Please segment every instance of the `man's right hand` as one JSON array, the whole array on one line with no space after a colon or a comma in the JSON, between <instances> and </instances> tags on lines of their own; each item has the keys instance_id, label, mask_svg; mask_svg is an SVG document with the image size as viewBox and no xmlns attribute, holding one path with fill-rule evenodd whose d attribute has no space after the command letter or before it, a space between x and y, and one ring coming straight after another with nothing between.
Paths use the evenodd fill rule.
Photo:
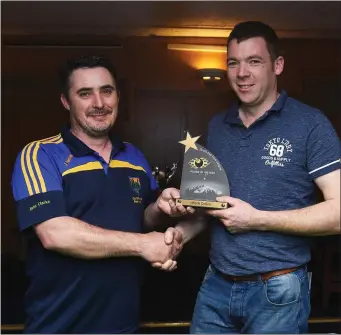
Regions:
<instances>
[{"instance_id":1,"label":"man's right hand","mask_svg":"<svg viewBox=\"0 0 341 335\"><path fill-rule=\"evenodd\" d=\"M172 260L168 260L165 262L156 262L152 263L152 266L159 269L167 271L172 271L176 269L176 264L175 259L177 258L181 251L184 243L183 238L182 232L175 228L172 227L168 228L164 234L164 243L172 248L171 249Z\"/></svg>"},{"instance_id":2,"label":"man's right hand","mask_svg":"<svg viewBox=\"0 0 341 335\"><path fill-rule=\"evenodd\" d=\"M179 242L179 238L174 239L172 234L169 231L167 235L162 233L156 232L152 232L143 235L140 247L140 255L154 266L154 264L159 264L164 265L162 269L166 270L171 271L175 269L177 264L174 259L182 248L181 242ZM166 242L169 241L169 243Z\"/></svg>"}]
</instances>

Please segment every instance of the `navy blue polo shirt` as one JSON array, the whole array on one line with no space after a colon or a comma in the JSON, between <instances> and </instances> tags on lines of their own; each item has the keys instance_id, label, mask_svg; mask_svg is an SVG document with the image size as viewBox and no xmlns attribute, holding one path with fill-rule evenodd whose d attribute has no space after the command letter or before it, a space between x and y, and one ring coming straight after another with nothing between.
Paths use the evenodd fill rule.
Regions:
<instances>
[{"instance_id":1,"label":"navy blue polo shirt","mask_svg":"<svg viewBox=\"0 0 341 335\"><path fill-rule=\"evenodd\" d=\"M207 148L216 156L223 166L227 174L230 185L231 196L246 201L257 209L267 211L275 211L299 209L316 204L314 179L340 168L340 141L332 125L322 112L287 96L286 92L282 92L273 107L248 128L243 125L238 112L238 104L234 105L231 109L215 116L209 124ZM255 231L233 234L229 233L220 221L214 220L210 256L212 264L222 272L234 275L245 275L265 272L302 265L310 261L310 238L272 232Z\"/></svg>"},{"instance_id":2,"label":"navy blue polo shirt","mask_svg":"<svg viewBox=\"0 0 341 335\"><path fill-rule=\"evenodd\" d=\"M137 257L126 257L90 260L75 258L45 249L31 227L53 217L67 216L74 217L96 226L111 230L141 233L145 208L155 200L157 185L146 160L141 152L131 144L123 142L115 137L111 138L113 147L109 164L97 153L88 147L65 128L60 135L30 143L20 152L17 158L12 179L13 194L16 201L19 227L28 240L27 271L30 283L26 296L26 307L27 317L25 333L133 333L139 325L140 289L143 261Z\"/></svg>"}]
</instances>

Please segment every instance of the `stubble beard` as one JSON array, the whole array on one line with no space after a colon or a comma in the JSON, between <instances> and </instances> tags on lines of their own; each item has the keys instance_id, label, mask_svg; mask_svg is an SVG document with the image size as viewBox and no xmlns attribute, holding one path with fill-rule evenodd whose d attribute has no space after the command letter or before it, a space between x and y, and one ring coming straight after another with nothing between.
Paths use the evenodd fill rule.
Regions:
<instances>
[{"instance_id":1,"label":"stubble beard","mask_svg":"<svg viewBox=\"0 0 341 335\"><path fill-rule=\"evenodd\" d=\"M81 132L92 138L100 138L107 137L114 124L114 120L108 124L101 126L96 127L95 125L91 125L86 122L82 121L77 118L73 117L71 121L72 121L72 126L77 129ZM111 113L115 113L115 111L111 111Z\"/></svg>"},{"instance_id":2,"label":"stubble beard","mask_svg":"<svg viewBox=\"0 0 341 335\"><path fill-rule=\"evenodd\" d=\"M87 125L81 125L79 126L83 129L81 130L90 137L95 138L100 138L107 137L113 125L111 124L106 127L95 127Z\"/></svg>"}]
</instances>

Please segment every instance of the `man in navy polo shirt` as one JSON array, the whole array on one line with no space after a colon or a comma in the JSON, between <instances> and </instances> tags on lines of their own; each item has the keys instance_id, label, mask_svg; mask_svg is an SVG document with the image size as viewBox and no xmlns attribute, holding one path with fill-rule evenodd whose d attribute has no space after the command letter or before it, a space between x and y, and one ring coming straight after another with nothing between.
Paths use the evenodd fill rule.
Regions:
<instances>
[{"instance_id":1,"label":"man in navy polo shirt","mask_svg":"<svg viewBox=\"0 0 341 335\"><path fill-rule=\"evenodd\" d=\"M262 22L244 22L235 26L227 41L227 71L229 82L239 101L227 111L217 115L210 121L207 148L219 159L227 173L232 197L219 197L218 201L228 202L229 208L222 210L208 210L212 227L210 264L197 297L191 328L191 333L307 333L310 308L310 285L306 265L310 259L310 237L340 234L340 140L331 124L322 112L287 96L285 92L277 93L277 77L283 71L284 60L278 51L278 39L272 28ZM196 225L181 222L175 229L181 232L186 242L206 226L206 219L202 216ZM317 204L314 190L316 186L321 190L325 200ZM171 241L174 227L164 235Z\"/></svg>"},{"instance_id":2,"label":"man in navy polo shirt","mask_svg":"<svg viewBox=\"0 0 341 335\"><path fill-rule=\"evenodd\" d=\"M164 270L173 270L176 266L175 258L181 247L181 237L170 245L165 245L163 233L152 232L143 234L145 230L153 230L154 225L170 216L178 216L191 212L180 206L175 208L173 199L179 196L177 189L165 189L157 199L157 185L151 174L151 170L142 153L130 143L125 143L108 133L116 121L119 98L115 71L108 61L99 57L85 57L67 63L61 74L63 89L61 101L70 114L70 126L64 128L59 135L30 143L19 153L15 165L12 181L13 192L16 203L20 231L24 234L28 245L27 271L30 283L26 296L26 333L132 333L137 331L139 322L140 287L141 283L143 259L150 263L161 262Z\"/></svg>"}]
</instances>

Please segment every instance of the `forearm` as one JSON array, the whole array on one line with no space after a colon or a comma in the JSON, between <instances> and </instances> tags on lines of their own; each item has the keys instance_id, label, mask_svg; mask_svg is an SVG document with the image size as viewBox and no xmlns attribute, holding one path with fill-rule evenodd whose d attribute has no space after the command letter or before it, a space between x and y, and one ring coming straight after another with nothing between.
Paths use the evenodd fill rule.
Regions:
<instances>
[{"instance_id":1,"label":"forearm","mask_svg":"<svg viewBox=\"0 0 341 335\"><path fill-rule=\"evenodd\" d=\"M281 233L311 236L320 236L340 234L340 199L334 199L332 200L327 200L318 204L301 209L284 211L258 211L255 218L255 221L257 229L267 231L272 231Z\"/></svg>"},{"instance_id":2,"label":"forearm","mask_svg":"<svg viewBox=\"0 0 341 335\"><path fill-rule=\"evenodd\" d=\"M189 220L184 220L178 223L175 227L177 229L182 233L184 243L188 242L194 238L205 229L207 228L207 220L205 216L201 215L196 215L196 216Z\"/></svg>"},{"instance_id":3,"label":"forearm","mask_svg":"<svg viewBox=\"0 0 341 335\"><path fill-rule=\"evenodd\" d=\"M155 202L151 204L145 209L144 216L144 230L147 231L160 230L164 230L175 223L175 218L173 218L167 215L159 209L156 202Z\"/></svg>"},{"instance_id":4,"label":"forearm","mask_svg":"<svg viewBox=\"0 0 341 335\"><path fill-rule=\"evenodd\" d=\"M88 224L86 222L70 217L57 217L42 223L36 226L36 232L45 248L51 250L70 255L79 258L91 259L128 256L139 256L141 244L143 239L143 235L139 234L117 231L108 230Z\"/></svg>"}]
</instances>

